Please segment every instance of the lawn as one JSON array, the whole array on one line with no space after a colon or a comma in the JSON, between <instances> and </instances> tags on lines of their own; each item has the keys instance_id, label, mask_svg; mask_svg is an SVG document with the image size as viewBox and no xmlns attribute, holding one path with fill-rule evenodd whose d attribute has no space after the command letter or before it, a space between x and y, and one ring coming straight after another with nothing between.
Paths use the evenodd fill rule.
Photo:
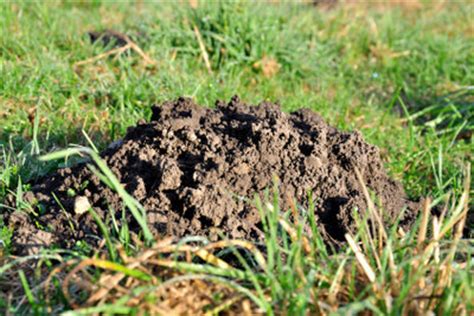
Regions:
<instances>
[{"instance_id":1,"label":"lawn","mask_svg":"<svg viewBox=\"0 0 474 316\"><path fill-rule=\"evenodd\" d=\"M10 194L21 196L36 179L76 160L43 155L76 145L103 149L126 133L127 128L151 116L151 105L185 96L212 108L217 100L229 100L234 94L252 105L267 100L280 103L286 112L306 107L319 113L331 125L346 131L360 130L366 141L378 146L389 174L402 183L411 198L428 197L412 230L406 232L394 227L370 226L362 217L344 249L329 249L314 230L315 238L308 240L297 223L285 223L271 188L268 201L255 201L266 223L266 246L259 248L246 241L224 241L218 244L191 238L175 244L164 238L152 244L104 229L104 248L94 249L83 243L72 249L48 249L26 258L12 255L10 245L12 230L1 222L0 310L5 314L55 314L67 311L67 315L112 314L235 314L424 314L467 315L473 313L474 289L473 271L474 229L470 162L473 156L474 102L474 6L466 2L428 2L415 0L406 2L340 3L331 6L271 1L263 3L195 1L172 3L77 1L0 3L0 72L0 213L13 212L2 203ZM88 32L110 30L127 34L134 44L127 50L99 41L92 43ZM237 265L225 261L228 254L239 260ZM16 211L23 212L27 209L19 200ZM303 220L314 225L313 216Z\"/></svg>"}]
</instances>

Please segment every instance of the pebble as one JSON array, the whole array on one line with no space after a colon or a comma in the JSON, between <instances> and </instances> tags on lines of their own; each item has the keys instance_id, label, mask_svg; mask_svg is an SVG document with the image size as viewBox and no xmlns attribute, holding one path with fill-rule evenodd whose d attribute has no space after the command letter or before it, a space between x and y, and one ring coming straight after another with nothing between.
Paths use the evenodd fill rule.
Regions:
<instances>
[{"instance_id":1,"label":"pebble","mask_svg":"<svg viewBox=\"0 0 474 316\"><path fill-rule=\"evenodd\" d=\"M76 197L74 205L74 212L77 214L82 214L86 213L91 206L91 205L87 197L83 196L79 196L77 197Z\"/></svg>"}]
</instances>

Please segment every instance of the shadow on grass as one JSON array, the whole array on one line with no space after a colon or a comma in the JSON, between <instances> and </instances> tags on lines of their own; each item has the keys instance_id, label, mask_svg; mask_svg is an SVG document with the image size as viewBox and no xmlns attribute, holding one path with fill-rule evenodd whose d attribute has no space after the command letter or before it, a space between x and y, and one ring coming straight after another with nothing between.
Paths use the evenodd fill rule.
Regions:
<instances>
[{"instance_id":1,"label":"shadow on grass","mask_svg":"<svg viewBox=\"0 0 474 316\"><path fill-rule=\"evenodd\" d=\"M402 116L406 117L419 127L432 128L440 134L456 132L456 140L464 140L470 143L474 129L474 85L439 96L429 97L412 97L405 93L401 92L399 99L395 106L395 110Z\"/></svg>"}]
</instances>

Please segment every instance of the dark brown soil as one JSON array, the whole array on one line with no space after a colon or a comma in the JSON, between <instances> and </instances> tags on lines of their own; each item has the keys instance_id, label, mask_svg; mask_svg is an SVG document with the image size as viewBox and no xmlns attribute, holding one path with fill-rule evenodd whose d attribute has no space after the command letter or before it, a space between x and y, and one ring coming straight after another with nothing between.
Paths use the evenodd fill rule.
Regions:
<instances>
[{"instance_id":1,"label":"dark brown soil","mask_svg":"<svg viewBox=\"0 0 474 316\"><path fill-rule=\"evenodd\" d=\"M354 171L355 166L361 171L367 186L379 199L383 206L387 223L393 221L403 208L408 208L402 222L407 224L412 221L418 204L408 200L401 185L387 176L376 147L366 143L359 132L342 132L326 124L321 117L309 110L304 109L288 114L281 111L278 105L266 103L250 107L235 97L228 103L218 102L215 109L200 107L188 99L183 98L154 107L150 123L142 122L129 129L124 139L111 145L101 154L125 188L146 208L149 227L154 234L181 237L187 235L203 235L214 241L221 233L230 238L241 238L257 241L262 241L261 219L256 208L247 200L273 186L276 175L278 179L282 210L288 210L290 197L294 197L305 207L308 203L308 191L312 192L319 228L327 243L339 244L344 241L344 233L354 226L352 215L353 209L366 210L366 201ZM123 206L119 197L96 177L85 164L63 169L39 181L24 198L42 208L44 213L34 219L26 214L14 213L5 218L14 229L13 243L15 252L35 252L38 246L57 245L70 248L78 239L96 240L92 237L102 235L90 214L79 212L81 204L90 204L102 218L107 218L113 209L120 224ZM139 226L126 211L131 231L139 231ZM55 195L64 207L64 212L51 194Z\"/></svg>"},{"instance_id":2,"label":"dark brown soil","mask_svg":"<svg viewBox=\"0 0 474 316\"><path fill-rule=\"evenodd\" d=\"M114 47L122 47L127 45L128 43L128 36L119 32L112 30L106 30L104 31L91 31L87 33L92 43L101 42L103 46L108 46L110 45Z\"/></svg>"}]
</instances>

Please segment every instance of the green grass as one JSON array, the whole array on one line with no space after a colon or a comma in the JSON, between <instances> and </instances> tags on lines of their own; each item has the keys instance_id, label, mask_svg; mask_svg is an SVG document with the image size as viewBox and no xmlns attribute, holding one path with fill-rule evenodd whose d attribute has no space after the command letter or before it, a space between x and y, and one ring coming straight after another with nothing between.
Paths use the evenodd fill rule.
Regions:
<instances>
[{"instance_id":1,"label":"green grass","mask_svg":"<svg viewBox=\"0 0 474 316\"><path fill-rule=\"evenodd\" d=\"M345 130L360 130L368 142L378 145L390 174L402 182L411 197L432 196L433 205L451 205L441 227L456 219L465 205L472 210L472 201L461 199L472 191L472 186L465 188L467 167L474 151L472 141L460 139L474 130L474 46L472 26L472 5L467 3L423 3L419 9L391 5L381 8L343 5L329 11L302 4L199 3L198 9L173 4L77 2L52 3L1 3L0 20L0 162L0 204L8 192L25 192L29 182L61 166L76 162L77 158L41 161L36 157L74 144L102 149L110 142L121 137L137 120L150 115L150 105L181 96L190 96L202 105L213 106L216 99L228 99L236 93L246 102L257 103L263 100L279 101L285 111L306 107L318 111L330 124ZM301 313L313 306L318 297L338 313L370 310L375 313L400 314L413 303L413 293L423 278L444 286L417 304L440 314L449 314L467 309L473 296L472 239L455 240L456 229L450 229L438 243L430 225L427 247L417 246L418 229L399 237L397 230L389 230L384 249L371 249L368 232L362 223L357 238L362 241L364 255L377 277L370 282L350 247L335 255L328 253L317 238L312 241L309 253L305 253L301 237L279 246L276 240L279 218L268 219L268 261L265 269L257 263L237 272L205 264L191 266L182 261L172 269L200 274L202 278L227 284L268 312ZM34 286L38 271L16 273L25 305L16 305L8 301L0 301L0 306L16 313L47 313L49 309L72 308L59 283L65 278L56 278L55 293L47 299ZM122 54L75 67L76 63L108 51L112 48L90 43L85 32L107 28L122 31L132 36L138 45L157 65L149 65L136 53ZM142 253L144 246L131 242L127 230L109 232L108 245L121 240L129 255ZM104 311L134 311L125 296L107 302L107 306L91 307ZM198 29L209 58L211 73L204 62L194 28ZM84 259L85 251L60 253L63 261ZM8 254L11 230L1 225L0 237ZM111 183L126 199L139 217L140 208L119 186ZM96 265L92 276L97 279L110 270ZM47 257L40 269L53 270L52 259ZM139 278L136 291L151 284ZM27 205L17 198L17 209L28 209ZM274 61L274 68L265 69L265 61ZM452 265L448 278L441 268ZM121 255L113 263L126 266ZM100 169L105 178L110 179L107 169ZM319 305L317 312L330 313ZM473 236L473 227L467 227L469 236ZM260 209L269 211L264 201ZM436 310L432 302L442 302ZM456 245L455 255L451 254L452 245Z\"/></svg>"}]
</instances>

